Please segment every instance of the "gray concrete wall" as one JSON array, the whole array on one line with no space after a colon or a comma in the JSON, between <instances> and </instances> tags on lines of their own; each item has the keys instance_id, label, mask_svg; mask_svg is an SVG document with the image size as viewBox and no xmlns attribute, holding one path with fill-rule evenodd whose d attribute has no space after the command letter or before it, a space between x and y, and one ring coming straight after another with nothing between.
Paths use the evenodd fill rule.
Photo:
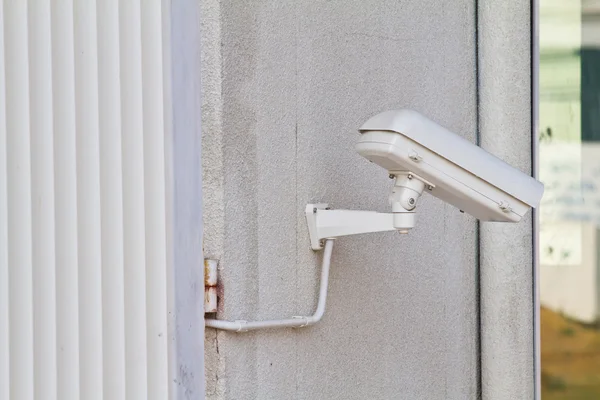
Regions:
<instances>
[{"instance_id":1,"label":"gray concrete wall","mask_svg":"<svg viewBox=\"0 0 600 400\"><path fill-rule=\"evenodd\" d=\"M414 108L475 143L477 130L476 59L476 12L474 0L441 1L323 0L237 1L203 0L202 32L204 217L204 256L220 259L221 299L218 319L266 319L308 314L315 307L320 255L311 252L303 212L306 202L329 202L333 207L388 211L387 198L391 184L386 172L362 159L354 150L358 127L370 116L383 110L405 107ZM213 399L466 399L479 397L478 259L477 221L430 196L424 196L419 208L417 227L407 237L389 233L339 239L334 246L328 306L324 320L312 328L234 334L206 329L207 396Z\"/></svg>"},{"instance_id":2,"label":"gray concrete wall","mask_svg":"<svg viewBox=\"0 0 600 400\"><path fill-rule=\"evenodd\" d=\"M532 212L518 224L481 223L480 236L481 266L481 360L482 400L493 400L534 399L534 321ZM481 146L526 173L531 174L531 81L530 2L521 0L480 1L478 38L479 72L479 107Z\"/></svg>"}]
</instances>

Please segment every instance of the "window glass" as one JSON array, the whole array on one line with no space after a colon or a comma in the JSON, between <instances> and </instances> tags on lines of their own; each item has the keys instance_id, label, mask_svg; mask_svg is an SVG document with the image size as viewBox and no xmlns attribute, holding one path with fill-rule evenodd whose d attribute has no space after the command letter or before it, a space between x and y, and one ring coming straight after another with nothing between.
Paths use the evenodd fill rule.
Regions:
<instances>
[{"instance_id":1,"label":"window glass","mask_svg":"<svg viewBox=\"0 0 600 400\"><path fill-rule=\"evenodd\" d=\"M600 229L600 0L540 0L540 119L539 146L540 178L545 184L545 193L540 210L540 268L542 400L568 399L600 399Z\"/></svg>"}]
</instances>

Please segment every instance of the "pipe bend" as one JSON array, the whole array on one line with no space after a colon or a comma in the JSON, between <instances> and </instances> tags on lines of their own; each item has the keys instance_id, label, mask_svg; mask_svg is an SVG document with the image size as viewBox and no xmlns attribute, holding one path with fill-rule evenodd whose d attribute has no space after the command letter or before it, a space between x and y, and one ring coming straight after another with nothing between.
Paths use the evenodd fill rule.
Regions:
<instances>
[{"instance_id":1,"label":"pipe bend","mask_svg":"<svg viewBox=\"0 0 600 400\"><path fill-rule=\"evenodd\" d=\"M244 332L252 330L281 328L286 327L299 328L313 325L319 322L322 318L325 312L329 275L333 245L333 239L326 239L324 248L317 306L314 313L309 316L297 316L285 319L260 321L252 321L238 320L232 321L212 319L205 319L205 326L216 329L239 332Z\"/></svg>"}]
</instances>

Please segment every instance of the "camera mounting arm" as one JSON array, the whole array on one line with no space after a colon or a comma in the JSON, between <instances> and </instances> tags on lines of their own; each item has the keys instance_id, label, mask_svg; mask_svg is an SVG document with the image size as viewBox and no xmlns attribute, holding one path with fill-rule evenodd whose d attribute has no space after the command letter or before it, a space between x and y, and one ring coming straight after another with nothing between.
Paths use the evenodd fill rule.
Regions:
<instances>
[{"instance_id":1,"label":"camera mounting arm","mask_svg":"<svg viewBox=\"0 0 600 400\"><path fill-rule=\"evenodd\" d=\"M434 186L410 172L404 171L390 172L390 177L395 178L395 184L390 197L390 202L392 206L392 213L381 213L373 211L341 210L331 210L327 204L308 204L305 210L312 250L322 250L324 239L333 239L343 236L396 230L400 233L407 233L415 226L415 209L419 198L425 187L432 191Z\"/></svg>"},{"instance_id":2,"label":"camera mounting arm","mask_svg":"<svg viewBox=\"0 0 600 400\"><path fill-rule=\"evenodd\" d=\"M325 204L308 204L306 207L306 215L312 250L322 250L324 239L334 239L342 236L395 230L393 213L380 213L372 211L340 210L332 210ZM406 214L406 225L406 229L412 228L414 224L414 213Z\"/></svg>"}]
</instances>

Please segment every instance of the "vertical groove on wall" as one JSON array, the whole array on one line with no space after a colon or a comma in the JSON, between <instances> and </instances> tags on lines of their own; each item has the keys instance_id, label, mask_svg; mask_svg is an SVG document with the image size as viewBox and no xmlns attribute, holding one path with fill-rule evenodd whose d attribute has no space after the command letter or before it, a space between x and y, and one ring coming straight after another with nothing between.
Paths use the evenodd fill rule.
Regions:
<instances>
[{"instance_id":1,"label":"vertical groove on wall","mask_svg":"<svg viewBox=\"0 0 600 400\"><path fill-rule=\"evenodd\" d=\"M122 400L126 399L125 362L124 267L123 226L123 197L121 131L121 122L119 19L118 0L102 0L97 3L98 54L100 60L98 74L100 154L101 222L102 263L103 359L104 395L106 399Z\"/></svg>"},{"instance_id":2,"label":"vertical groove on wall","mask_svg":"<svg viewBox=\"0 0 600 400\"><path fill-rule=\"evenodd\" d=\"M5 60L9 61L5 65L6 103L7 144L8 196L8 238L9 286L10 367L11 379L10 399L33 399L34 382L33 377L33 301L31 187L31 171L30 132L28 38L27 3L23 1L6 1L4 10Z\"/></svg>"},{"instance_id":3,"label":"vertical groove on wall","mask_svg":"<svg viewBox=\"0 0 600 400\"><path fill-rule=\"evenodd\" d=\"M121 96L123 180L123 208L125 221L124 230L125 288L125 319L126 341L126 365L127 399L147 399L147 385L146 290L146 257L145 230L144 171L144 149L139 144L144 142L143 131L141 45L140 1L123 1L119 3L120 34Z\"/></svg>"},{"instance_id":4,"label":"vertical groove on wall","mask_svg":"<svg viewBox=\"0 0 600 400\"><path fill-rule=\"evenodd\" d=\"M4 0L0 4L0 399L97 399L124 400L169 399L169 388L179 383L169 375L169 344L174 330L168 326L169 298L167 271L173 261L167 258L168 238L166 200L172 177L166 177L165 151L169 151L165 130L170 128L170 97L165 95L165 64L170 58L164 52L164 15L170 16L170 1L146 3L114 0L93 1Z\"/></svg>"},{"instance_id":5,"label":"vertical groove on wall","mask_svg":"<svg viewBox=\"0 0 600 400\"><path fill-rule=\"evenodd\" d=\"M56 264L57 322L57 349L58 399L67 400L79 399L79 324L78 279L78 254L77 207L75 102L73 8L72 1L52 3L52 56L55 174Z\"/></svg>"},{"instance_id":6,"label":"vertical groove on wall","mask_svg":"<svg viewBox=\"0 0 600 400\"><path fill-rule=\"evenodd\" d=\"M532 135L531 144L532 176L537 179L539 170L538 156L539 154L539 138L538 140L539 124L539 0L531 0L531 92L532 96L531 113L532 111L531 119ZM534 395L536 400L541 400L541 341L540 320L539 253L539 214L537 208L532 211L533 236L532 239L533 273L534 335L534 370L535 374Z\"/></svg>"},{"instance_id":7,"label":"vertical groove on wall","mask_svg":"<svg viewBox=\"0 0 600 400\"><path fill-rule=\"evenodd\" d=\"M480 130L480 117L479 113L480 97L479 86L480 82L479 77L479 69L480 67L479 58L479 0L474 0L475 8L475 13L474 17L475 21L474 25L475 27L475 80L475 96L476 110L475 119L476 137L475 135L477 145L480 146L481 141Z\"/></svg>"},{"instance_id":8,"label":"vertical groove on wall","mask_svg":"<svg viewBox=\"0 0 600 400\"><path fill-rule=\"evenodd\" d=\"M516 398L534 398L534 315L532 262L533 258L531 245L533 238L531 216L527 214L519 224L502 224L482 223L480 240L481 286L481 379L483 399ZM479 106L481 141L482 147L527 174L531 173L531 116L531 6L529 2L512 0L501 2L479 2L479 84L480 98Z\"/></svg>"},{"instance_id":9,"label":"vertical groove on wall","mask_svg":"<svg viewBox=\"0 0 600 400\"><path fill-rule=\"evenodd\" d=\"M477 298L476 302L477 322L477 330L478 334L477 341L477 388L478 398L482 398L481 366L482 368L481 351L482 344L481 325L481 258L481 242L480 238L481 224L477 219L475 234L476 242L475 259L477 264L476 268L477 272ZM479 147L481 145L480 122L480 96L479 87L480 83L479 68L480 68L479 61L479 0L474 0L475 6L475 25L475 104L476 109L475 114L476 143Z\"/></svg>"},{"instance_id":10,"label":"vertical groove on wall","mask_svg":"<svg viewBox=\"0 0 600 400\"><path fill-rule=\"evenodd\" d=\"M98 81L97 37L95 3L89 1L83 2L77 0L74 4L75 69L76 127L78 236L79 289L80 369L80 399L102 399L102 287L100 236L100 181L99 158Z\"/></svg>"},{"instance_id":11,"label":"vertical groove on wall","mask_svg":"<svg viewBox=\"0 0 600 400\"><path fill-rule=\"evenodd\" d=\"M148 313L147 320L148 383L148 399L162 400L168 398L167 314L167 300L166 249L164 245L166 238L165 158L164 153L165 140L164 135L163 101L164 95L161 83L163 78L162 57L162 38L161 5L159 1L143 4L141 16L142 52L143 107L144 145L144 171L146 237L146 290L149 295L146 297Z\"/></svg>"},{"instance_id":12,"label":"vertical groove on wall","mask_svg":"<svg viewBox=\"0 0 600 400\"><path fill-rule=\"evenodd\" d=\"M6 91L4 62L5 58L4 39L4 6L2 1L0 1L0 399L10 399L10 351L9 320L9 275L8 252L8 242L7 187L7 143L6 120L6 100L5 95Z\"/></svg>"},{"instance_id":13,"label":"vertical groove on wall","mask_svg":"<svg viewBox=\"0 0 600 400\"><path fill-rule=\"evenodd\" d=\"M170 231L173 227L173 215L174 179L168 179L173 176L173 120L172 115L173 111L171 107L163 107L164 144L165 148L164 154L165 186L165 220L167 233L165 243L166 264L171 267L166 268L165 281L167 288L167 350L168 356L167 370L170 382L176 382L179 371L177 348L179 341L176 335L176 320L177 314L175 304L174 281L176 265L174 263L174 238ZM171 35L171 19L163 17L161 23L163 52L162 53L163 74L161 78L163 86L164 104L172 104L170 39ZM177 392L179 385L169 384L169 399L177 399ZM171 15L170 11L171 5L169 1L162 1L162 15Z\"/></svg>"},{"instance_id":14,"label":"vertical groove on wall","mask_svg":"<svg viewBox=\"0 0 600 400\"><path fill-rule=\"evenodd\" d=\"M29 26L30 103L32 190L33 277L34 325L34 390L36 398L56 399L56 304L54 191L54 160L52 102L51 15L50 2L31 2L28 10Z\"/></svg>"}]
</instances>

